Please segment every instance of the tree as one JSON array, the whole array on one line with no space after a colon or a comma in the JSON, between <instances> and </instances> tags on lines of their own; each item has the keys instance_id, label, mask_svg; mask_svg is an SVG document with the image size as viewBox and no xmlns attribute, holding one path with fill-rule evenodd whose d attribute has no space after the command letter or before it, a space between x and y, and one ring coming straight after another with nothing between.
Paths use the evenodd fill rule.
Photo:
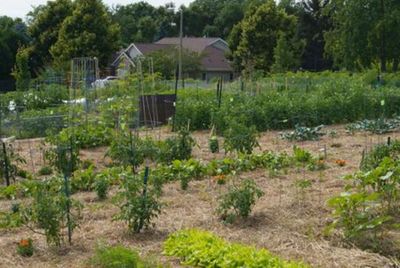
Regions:
<instances>
[{"instance_id":1,"label":"tree","mask_svg":"<svg viewBox=\"0 0 400 268\"><path fill-rule=\"evenodd\" d=\"M29 61L29 53L27 49L25 48L20 48L17 53L16 56L16 62L12 74L16 81L16 89L19 91L25 91L29 90L30 80L31 76L28 63Z\"/></svg>"},{"instance_id":2,"label":"tree","mask_svg":"<svg viewBox=\"0 0 400 268\"><path fill-rule=\"evenodd\" d=\"M293 16L287 15L283 10L278 8L273 0L268 0L267 2L261 5L253 12L248 12L243 20L240 24L241 29L235 29L235 33L241 32L239 44L236 49L231 47L231 49L234 49L232 55L234 62L240 62L240 67L248 69L252 69L252 68L264 71L270 71L272 65L274 61L274 48L276 47L278 36L280 31L284 32L288 31L292 32L296 24L296 18Z\"/></svg>"},{"instance_id":3,"label":"tree","mask_svg":"<svg viewBox=\"0 0 400 268\"><path fill-rule=\"evenodd\" d=\"M29 26L28 31L32 38L31 46L29 46L30 58L30 65L37 76L44 66L50 64L53 60L52 56L49 52L51 48L57 41L62 24L66 18L72 14L73 5L71 0L57 0L55 1L48 1L46 5L41 5L37 7L31 12L28 15Z\"/></svg>"},{"instance_id":4,"label":"tree","mask_svg":"<svg viewBox=\"0 0 400 268\"><path fill-rule=\"evenodd\" d=\"M362 2L355 0L331 0L325 9L325 12L330 12L333 16L334 28L325 34L326 45L325 46L326 50L333 58L336 66L351 69L356 69L365 67L369 67L376 62L379 62L381 71L386 72L388 62L393 64L393 69L397 69L397 65L399 60L399 44L398 39L400 32L400 2L395 0L363 0Z\"/></svg>"},{"instance_id":5,"label":"tree","mask_svg":"<svg viewBox=\"0 0 400 268\"><path fill-rule=\"evenodd\" d=\"M302 67L307 70L319 71L332 68L332 59L326 55L324 49L325 46L324 33L332 29L332 20L329 12L323 12L330 0L303 0L299 6L298 18L299 37L306 40L306 45L302 60Z\"/></svg>"},{"instance_id":6,"label":"tree","mask_svg":"<svg viewBox=\"0 0 400 268\"><path fill-rule=\"evenodd\" d=\"M62 24L57 41L50 49L51 54L59 65L63 65L71 59L75 57L97 57L101 66L106 66L111 55L119 49L119 26L112 22L111 18L101 0L76 0L74 3L74 8L71 16L67 17Z\"/></svg>"},{"instance_id":7,"label":"tree","mask_svg":"<svg viewBox=\"0 0 400 268\"><path fill-rule=\"evenodd\" d=\"M278 40L277 45L274 50L274 63L272 67L272 71L277 72L286 72L290 70L295 70L300 66L301 60L301 55L303 51L305 41L299 42L290 37L290 34L282 32L280 32Z\"/></svg>"},{"instance_id":8,"label":"tree","mask_svg":"<svg viewBox=\"0 0 400 268\"><path fill-rule=\"evenodd\" d=\"M160 73L164 78L168 80L172 78L176 75L176 68L178 64L178 48L170 48L166 49L160 50L150 53L145 57L152 58L154 67L154 72ZM184 74L185 76L194 78L198 77L201 70L201 61L202 55L188 50L183 50L182 59Z\"/></svg>"},{"instance_id":9,"label":"tree","mask_svg":"<svg viewBox=\"0 0 400 268\"><path fill-rule=\"evenodd\" d=\"M156 8L146 2L141 1L141 2L125 5L126 6L118 5L112 12L112 18L115 23L118 23L121 29L121 40L123 45L127 46L133 42L152 42L163 37L168 36L177 35L177 28L172 26L172 22L177 21L173 6L167 5Z\"/></svg>"},{"instance_id":10,"label":"tree","mask_svg":"<svg viewBox=\"0 0 400 268\"><path fill-rule=\"evenodd\" d=\"M22 21L21 19L13 19L9 17L5 16L1 16L0 19L0 80L7 80L12 78L11 75L12 69L15 64L16 55L19 48L25 45L29 42L29 37L27 33L26 25Z\"/></svg>"}]
</instances>

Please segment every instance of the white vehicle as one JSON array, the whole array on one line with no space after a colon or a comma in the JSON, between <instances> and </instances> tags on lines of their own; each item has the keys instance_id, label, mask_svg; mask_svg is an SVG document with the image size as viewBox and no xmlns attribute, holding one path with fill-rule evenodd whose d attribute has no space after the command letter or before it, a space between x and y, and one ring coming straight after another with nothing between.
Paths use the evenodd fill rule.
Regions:
<instances>
[{"instance_id":1,"label":"white vehicle","mask_svg":"<svg viewBox=\"0 0 400 268\"><path fill-rule=\"evenodd\" d=\"M107 86L112 82L110 81L116 80L119 78L115 76L107 76L107 77L103 79L99 79L93 82L92 85L93 88L103 88Z\"/></svg>"}]
</instances>

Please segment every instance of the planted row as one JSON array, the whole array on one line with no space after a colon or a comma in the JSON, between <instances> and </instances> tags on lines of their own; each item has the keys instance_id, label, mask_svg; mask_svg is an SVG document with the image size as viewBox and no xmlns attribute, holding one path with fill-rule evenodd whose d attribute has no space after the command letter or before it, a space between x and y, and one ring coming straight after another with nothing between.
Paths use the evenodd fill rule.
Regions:
<instances>
[{"instance_id":1,"label":"planted row","mask_svg":"<svg viewBox=\"0 0 400 268\"><path fill-rule=\"evenodd\" d=\"M241 244L227 242L209 232L194 229L179 231L170 235L164 244L164 255L179 257L183 264L199 267L234 267L273 268L275 267L284 268L309 267L301 262L286 261L264 249L259 250L253 247L241 245Z\"/></svg>"}]
</instances>

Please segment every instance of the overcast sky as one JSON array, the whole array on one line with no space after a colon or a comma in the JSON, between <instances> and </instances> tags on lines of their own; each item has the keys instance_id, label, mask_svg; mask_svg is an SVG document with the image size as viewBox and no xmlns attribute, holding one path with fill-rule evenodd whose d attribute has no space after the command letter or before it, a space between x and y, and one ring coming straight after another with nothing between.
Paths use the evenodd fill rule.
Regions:
<instances>
[{"instance_id":1,"label":"overcast sky","mask_svg":"<svg viewBox=\"0 0 400 268\"><path fill-rule=\"evenodd\" d=\"M0 16L5 15L11 17L19 17L24 18L27 13L32 10L32 6L37 6L41 4L45 4L48 0L0 0ZM194 0L144 0L155 6L165 5L165 3L174 2L177 7L183 4L187 5ZM125 5L131 3L140 2L140 0L102 0L105 4L110 6L118 4Z\"/></svg>"}]
</instances>

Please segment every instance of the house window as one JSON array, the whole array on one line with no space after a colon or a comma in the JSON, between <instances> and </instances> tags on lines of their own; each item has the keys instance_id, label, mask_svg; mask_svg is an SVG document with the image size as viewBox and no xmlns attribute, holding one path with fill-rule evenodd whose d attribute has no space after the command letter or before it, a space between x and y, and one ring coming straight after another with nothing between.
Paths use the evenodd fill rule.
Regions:
<instances>
[{"instance_id":1,"label":"house window","mask_svg":"<svg viewBox=\"0 0 400 268\"><path fill-rule=\"evenodd\" d=\"M202 80L206 80L206 73L202 73Z\"/></svg>"}]
</instances>

